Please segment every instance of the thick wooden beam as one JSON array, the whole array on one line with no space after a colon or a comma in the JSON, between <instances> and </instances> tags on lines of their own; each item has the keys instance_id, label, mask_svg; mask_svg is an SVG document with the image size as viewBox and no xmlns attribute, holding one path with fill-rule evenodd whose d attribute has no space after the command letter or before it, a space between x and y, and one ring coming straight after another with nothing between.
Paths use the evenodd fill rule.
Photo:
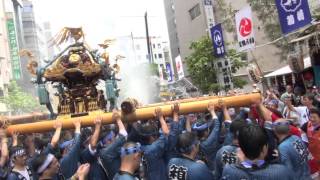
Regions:
<instances>
[{"instance_id":1,"label":"thick wooden beam","mask_svg":"<svg viewBox=\"0 0 320 180\"><path fill-rule=\"evenodd\" d=\"M256 101L261 98L260 93L254 93L250 94L246 94L234 96L220 97L213 97L209 99L189 102L180 103L180 114L184 114L202 112L206 112L207 108L209 102L213 102L214 104L218 105L222 103L229 107L237 107L248 106ZM101 111L97 111L95 112L90 112L89 115L84 116L80 117L71 117L71 115L61 116L57 118L62 121L63 125L63 129L69 129L73 128L73 120L76 118L80 119L82 126L94 126L94 119L98 116L102 116L102 124L109 124L113 123L112 118L112 113L105 113ZM14 132L19 132L20 134L37 133L45 132L54 130L54 120L49 120L33 123L12 125L8 126L7 131L8 134L12 134ZM122 119L126 122L133 122L139 120L148 120L154 118L154 112L157 106L161 108L164 116L172 116L172 109L171 111L172 104L164 104L166 105L153 106L136 109L134 113L123 116Z\"/></svg>"}]
</instances>

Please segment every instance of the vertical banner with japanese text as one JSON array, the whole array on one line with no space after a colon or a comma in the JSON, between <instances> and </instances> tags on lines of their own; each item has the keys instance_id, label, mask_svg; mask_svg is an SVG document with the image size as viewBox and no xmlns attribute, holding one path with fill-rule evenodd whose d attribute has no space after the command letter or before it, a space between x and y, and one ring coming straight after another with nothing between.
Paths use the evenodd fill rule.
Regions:
<instances>
[{"instance_id":1,"label":"vertical banner with japanese text","mask_svg":"<svg viewBox=\"0 0 320 180\"><path fill-rule=\"evenodd\" d=\"M212 40L214 50L216 58L217 57L223 57L225 54L225 50L223 34L221 24L216 24L218 25L214 26L210 29Z\"/></svg>"},{"instance_id":2,"label":"vertical banner with japanese text","mask_svg":"<svg viewBox=\"0 0 320 180\"><path fill-rule=\"evenodd\" d=\"M173 82L173 75L171 67L171 64L167 62L166 65L166 73L168 74L167 78L168 76L168 82Z\"/></svg>"},{"instance_id":3,"label":"vertical banner with japanese text","mask_svg":"<svg viewBox=\"0 0 320 180\"><path fill-rule=\"evenodd\" d=\"M177 72L178 74L178 78L179 80L183 78L184 76L183 66L180 54L179 57L178 55L175 59Z\"/></svg>"},{"instance_id":4,"label":"vertical banner with japanese text","mask_svg":"<svg viewBox=\"0 0 320 180\"><path fill-rule=\"evenodd\" d=\"M17 80L21 78L21 68L20 61L18 44L17 40L15 27L14 20L13 18L7 17L7 22L6 20L7 25L8 35L8 40L10 52L11 58L12 73L13 79Z\"/></svg>"},{"instance_id":5,"label":"vertical banner with japanese text","mask_svg":"<svg viewBox=\"0 0 320 180\"><path fill-rule=\"evenodd\" d=\"M251 7L249 6L247 6L236 13L235 17L236 21L237 34L238 40L238 51L243 51L254 48L255 46L255 41L253 29L252 12Z\"/></svg>"},{"instance_id":6,"label":"vertical banner with japanese text","mask_svg":"<svg viewBox=\"0 0 320 180\"><path fill-rule=\"evenodd\" d=\"M312 20L308 2L307 0L275 0L278 11L279 16L279 20L281 25L282 33L287 34L307 25L311 23L311 19Z\"/></svg>"}]
</instances>

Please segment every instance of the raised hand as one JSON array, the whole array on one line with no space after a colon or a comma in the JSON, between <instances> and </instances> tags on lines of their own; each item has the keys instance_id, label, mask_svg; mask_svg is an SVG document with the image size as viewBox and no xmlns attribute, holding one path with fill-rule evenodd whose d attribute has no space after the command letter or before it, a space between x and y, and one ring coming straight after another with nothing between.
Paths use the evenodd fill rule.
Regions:
<instances>
[{"instance_id":1,"label":"raised hand","mask_svg":"<svg viewBox=\"0 0 320 180\"><path fill-rule=\"evenodd\" d=\"M158 118L163 117L162 109L159 107L158 106L155 110L154 116Z\"/></svg>"},{"instance_id":2,"label":"raised hand","mask_svg":"<svg viewBox=\"0 0 320 180\"><path fill-rule=\"evenodd\" d=\"M86 179L87 176L89 172L90 168L90 164L88 163L80 165L78 169L76 174L79 179L79 180L83 180Z\"/></svg>"},{"instance_id":3,"label":"raised hand","mask_svg":"<svg viewBox=\"0 0 320 180\"><path fill-rule=\"evenodd\" d=\"M114 122L122 119L121 118L120 112L115 109L114 108L112 116L112 119Z\"/></svg>"},{"instance_id":4,"label":"raised hand","mask_svg":"<svg viewBox=\"0 0 320 180\"><path fill-rule=\"evenodd\" d=\"M209 102L208 105L208 107L207 108L209 112L211 112L215 111L215 106L213 102Z\"/></svg>"},{"instance_id":5,"label":"raised hand","mask_svg":"<svg viewBox=\"0 0 320 180\"><path fill-rule=\"evenodd\" d=\"M54 124L54 128L57 129L61 129L62 127L62 122L60 120L56 120Z\"/></svg>"},{"instance_id":6,"label":"raised hand","mask_svg":"<svg viewBox=\"0 0 320 180\"><path fill-rule=\"evenodd\" d=\"M74 128L75 126L75 132L78 133L82 133L80 132L81 130L81 120L78 118L77 118L73 120Z\"/></svg>"},{"instance_id":7,"label":"raised hand","mask_svg":"<svg viewBox=\"0 0 320 180\"><path fill-rule=\"evenodd\" d=\"M19 133L17 132L13 132L12 138L13 140L12 145L13 147L18 145L18 139Z\"/></svg>"},{"instance_id":8,"label":"raised hand","mask_svg":"<svg viewBox=\"0 0 320 180\"><path fill-rule=\"evenodd\" d=\"M100 127L102 123L102 117L101 116L97 116L94 121L95 126L98 127L96 126Z\"/></svg>"}]
</instances>

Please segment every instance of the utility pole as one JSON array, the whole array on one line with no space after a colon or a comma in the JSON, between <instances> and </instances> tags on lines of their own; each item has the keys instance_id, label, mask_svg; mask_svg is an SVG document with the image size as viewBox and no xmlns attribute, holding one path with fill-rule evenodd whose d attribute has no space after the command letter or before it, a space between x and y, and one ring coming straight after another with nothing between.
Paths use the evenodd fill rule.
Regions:
<instances>
[{"instance_id":1,"label":"utility pole","mask_svg":"<svg viewBox=\"0 0 320 180\"><path fill-rule=\"evenodd\" d=\"M147 12L145 12L145 16L143 17L145 17L145 21L146 35L147 44L148 52L149 59L149 63L153 63L154 62L153 59L153 55L151 46L149 34L148 23L148 19Z\"/></svg>"}]
</instances>

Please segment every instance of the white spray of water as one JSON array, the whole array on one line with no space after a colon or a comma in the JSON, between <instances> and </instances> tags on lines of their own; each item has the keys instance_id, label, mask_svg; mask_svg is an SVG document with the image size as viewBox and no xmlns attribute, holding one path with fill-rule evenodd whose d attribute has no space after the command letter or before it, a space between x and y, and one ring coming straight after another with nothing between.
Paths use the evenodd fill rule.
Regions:
<instances>
[{"instance_id":1,"label":"white spray of water","mask_svg":"<svg viewBox=\"0 0 320 180\"><path fill-rule=\"evenodd\" d=\"M143 104L147 104L155 102L156 97L159 95L158 90L159 88L157 84L158 80L153 76L151 74L150 66L147 64L134 65L130 63L126 62L124 61L121 65L121 75L120 75L122 80L119 84L120 90L121 88L119 102L127 98L134 98L136 99Z\"/></svg>"}]
</instances>

